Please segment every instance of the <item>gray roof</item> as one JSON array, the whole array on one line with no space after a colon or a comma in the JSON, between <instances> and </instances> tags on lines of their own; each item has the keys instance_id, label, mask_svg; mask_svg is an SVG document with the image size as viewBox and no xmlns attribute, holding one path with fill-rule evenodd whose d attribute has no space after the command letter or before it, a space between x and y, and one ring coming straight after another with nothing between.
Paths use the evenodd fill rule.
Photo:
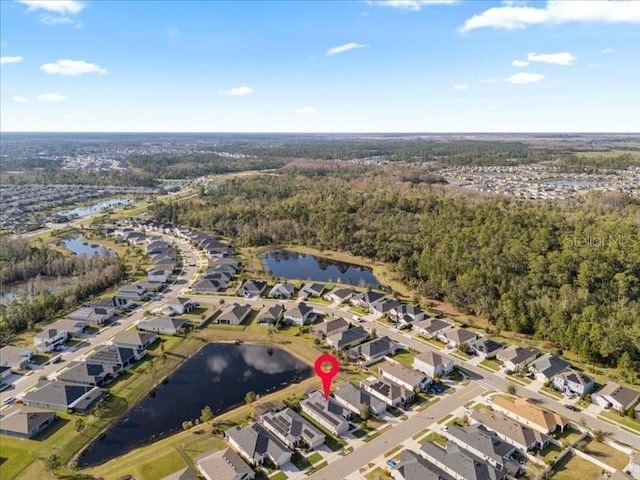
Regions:
<instances>
[{"instance_id":1,"label":"gray roof","mask_svg":"<svg viewBox=\"0 0 640 480\"><path fill-rule=\"evenodd\" d=\"M91 354L87 358L87 362L92 363L100 363L109 366L124 365L131 361L134 357L135 353L133 349L125 347L121 347L116 345L103 345L99 347Z\"/></svg>"},{"instance_id":2,"label":"gray roof","mask_svg":"<svg viewBox=\"0 0 640 480\"><path fill-rule=\"evenodd\" d=\"M190 467L186 467L170 475L163 478L162 480L199 480L197 476L194 471Z\"/></svg>"},{"instance_id":3,"label":"gray roof","mask_svg":"<svg viewBox=\"0 0 640 480\"><path fill-rule=\"evenodd\" d=\"M218 292L221 288L221 283L216 280L206 279L201 280L192 285L192 290L196 292Z\"/></svg>"},{"instance_id":4,"label":"gray roof","mask_svg":"<svg viewBox=\"0 0 640 480\"><path fill-rule=\"evenodd\" d=\"M383 375L385 373L394 377L401 381L411 385L416 386L428 377L423 373L398 363L398 364L380 366L380 371Z\"/></svg>"},{"instance_id":5,"label":"gray roof","mask_svg":"<svg viewBox=\"0 0 640 480\"><path fill-rule=\"evenodd\" d=\"M143 320L138 324L138 328L144 329L146 327L169 329L173 329L178 330L184 326L188 321L173 317L164 317L154 316L152 317L148 317Z\"/></svg>"},{"instance_id":6,"label":"gray roof","mask_svg":"<svg viewBox=\"0 0 640 480\"><path fill-rule=\"evenodd\" d=\"M453 478L433 464L428 461L418 454L410 450L403 450L399 456L399 461L394 468L399 474L403 480L453 480Z\"/></svg>"},{"instance_id":7,"label":"gray roof","mask_svg":"<svg viewBox=\"0 0 640 480\"><path fill-rule=\"evenodd\" d=\"M284 307L280 304L276 304L272 306L266 306L260 311L256 317L256 321L259 323L275 323L280 317L284 311Z\"/></svg>"},{"instance_id":8,"label":"gray roof","mask_svg":"<svg viewBox=\"0 0 640 480\"><path fill-rule=\"evenodd\" d=\"M593 395L605 395L612 398L621 404L624 408L628 408L637 400L640 395L640 392L619 385L613 382L609 382Z\"/></svg>"},{"instance_id":9,"label":"gray roof","mask_svg":"<svg viewBox=\"0 0 640 480\"><path fill-rule=\"evenodd\" d=\"M270 291L268 295L273 296L277 293L284 293L290 296L294 291L296 287L292 284L288 283L276 283Z\"/></svg>"},{"instance_id":10,"label":"gray roof","mask_svg":"<svg viewBox=\"0 0 640 480\"><path fill-rule=\"evenodd\" d=\"M529 367L540 373L542 373L545 377L550 378L570 367L570 364L559 357L552 354L546 353L529 364Z\"/></svg>"},{"instance_id":11,"label":"gray roof","mask_svg":"<svg viewBox=\"0 0 640 480\"><path fill-rule=\"evenodd\" d=\"M424 330L431 335L435 334L441 330L445 328L453 327L451 326L453 325L436 317L432 317L427 319L421 320L413 323L414 328L419 328Z\"/></svg>"},{"instance_id":12,"label":"gray roof","mask_svg":"<svg viewBox=\"0 0 640 480\"><path fill-rule=\"evenodd\" d=\"M50 404L56 406L63 406L70 407L76 402L89 393L94 387L84 385L68 383L61 381L43 381L38 384L36 389L25 394L24 397L25 403L36 402Z\"/></svg>"},{"instance_id":13,"label":"gray roof","mask_svg":"<svg viewBox=\"0 0 640 480\"><path fill-rule=\"evenodd\" d=\"M254 294L259 294L263 292L267 286L266 282L255 280L250 279L250 280L245 281L241 288L242 289Z\"/></svg>"},{"instance_id":14,"label":"gray roof","mask_svg":"<svg viewBox=\"0 0 640 480\"><path fill-rule=\"evenodd\" d=\"M260 421L264 424L269 426L279 434L281 438L286 438L288 444L296 444L301 439L305 441L308 445L312 445L321 439L324 441L324 434L317 429L290 408L277 412L269 412L264 414L260 417Z\"/></svg>"},{"instance_id":15,"label":"gray roof","mask_svg":"<svg viewBox=\"0 0 640 480\"><path fill-rule=\"evenodd\" d=\"M317 333L322 333L328 336L335 334L336 331L339 332L347 330L351 324L348 321L341 317L332 317L334 318L325 319L325 321L313 327L313 331Z\"/></svg>"},{"instance_id":16,"label":"gray roof","mask_svg":"<svg viewBox=\"0 0 640 480\"><path fill-rule=\"evenodd\" d=\"M208 477L218 480L233 480L238 475L244 474L253 477L254 472L233 450L228 449L213 452L209 452L197 458L195 462L201 471L206 472Z\"/></svg>"},{"instance_id":17,"label":"gray roof","mask_svg":"<svg viewBox=\"0 0 640 480\"><path fill-rule=\"evenodd\" d=\"M386 398L393 400L397 399L401 397L405 399L414 394L413 389L409 389L385 377L377 377L379 378L371 377L373 378L368 378L361 381L361 386L366 386L377 392Z\"/></svg>"},{"instance_id":18,"label":"gray roof","mask_svg":"<svg viewBox=\"0 0 640 480\"><path fill-rule=\"evenodd\" d=\"M339 404L330 396L326 402L322 392L318 391L313 391L306 399L302 401L300 405L313 411L318 416L324 419L325 422L336 428L342 423L346 421L344 417L349 416L352 412L347 411L343 406Z\"/></svg>"},{"instance_id":19,"label":"gray roof","mask_svg":"<svg viewBox=\"0 0 640 480\"><path fill-rule=\"evenodd\" d=\"M472 331L468 330L464 328L454 328L444 332L444 336L448 339L454 341L458 343L467 343L477 338L478 334Z\"/></svg>"},{"instance_id":20,"label":"gray roof","mask_svg":"<svg viewBox=\"0 0 640 480\"><path fill-rule=\"evenodd\" d=\"M489 429L498 433L520 445L529 446L536 442L540 444L548 442L549 436L522 424L494 410L483 409L472 412L471 418L477 421Z\"/></svg>"},{"instance_id":21,"label":"gray roof","mask_svg":"<svg viewBox=\"0 0 640 480\"><path fill-rule=\"evenodd\" d=\"M321 295L322 293L325 289L325 285L318 283L306 283L302 290L309 293L317 295Z\"/></svg>"},{"instance_id":22,"label":"gray roof","mask_svg":"<svg viewBox=\"0 0 640 480\"><path fill-rule=\"evenodd\" d=\"M62 371L57 377L58 380L71 383L88 384L98 384L109 374L113 374L113 369L107 365L100 363L78 362L71 362L66 370Z\"/></svg>"},{"instance_id":23,"label":"gray roof","mask_svg":"<svg viewBox=\"0 0 640 480\"><path fill-rule=\"evenodd\" d=\"M286 446L272 434L259 424L255 423L246 427L242 428L238 426L226 432L227 437L233 439L246 454L256 462L260 460L265 454L271 458L276 460L284 454L289 452Z\"/></svg>"},{"instance_id":24,"label":"gray roof","mask_svg":"<svg viewBox=\"0 0 640 480\"><path fill-rule=\"evenodd\" d=\"M5 415L0 416L0 430L17 433L25 435L29 435L40 426L45 423L56 417L56 413L26 407L22 407L9 412Z\"/></svg>"},{"instance_id":25,"label":"gray roof","mask_svg":"<svg viewBox=\"0 0 640 480\"><path fill-rule=\"evenodd\" d=\"M348 298L354 294L354 289L350 288L336 288L331 291L328 293L336 297L341 300L344 300Z\"/></svg>"},{"instance_id":26,"label":"gray roof","mask_svg":"<svg viewBox=\"0 0 640 480\"><path fill-rule=\"evenodd\" d=\"M245 317L251 310L251 306L247 304L241 304L235 303L230 305L223 309L223 310L217 318L217 321L223 320L232 321L239 321Z\"/></svg>"},{"instance_id":27,"label":"gray roof","mask_svg":"<svg viewBox=\"0 0 640 480\"><path fill-rule=\"evenodd\" d=\"M436 444L429 441L424 444L420 449L429 457L431 457L448 467L466 480L503 480L507 478L504 474L485 462L451 442L447 442L447 448L443 448Z\"/></svg>"},{"instance_id":28,"label":"gray roof","mask_svg":"<svg viewBox=\"0 0 640 480\"><path fill-rule=\"evenodd\" d=\"M414 360L418 360L423 362L434 367L437 367L441 365L447 364L450 360L448 360L438 353L428 350L414 357Z\"/></svg>"},{"instance_id":29,"label":"gray roof","mask_svg":"<svg viewBox=\"0 0 640 480\"><path fill-rule=\"evenodd\" d=\"M570 368L570 369L563 371L557 375L565 380L581 385L585 386L590 384L594 381L592 379L582 372Z\"/></svg>"},{"instance_id":30,"label":"gray roof","mask_svg":"<svg viewBox=\"0 0 640 480\"><path fill-rule=\"evenodd\" d=\"M329 335L328 338L337 348L341 348L345 345L348 345L354 342L359 341L364 341L369 337L369 333L362 327L358 326L333 335Z\"/></svg>"},{"instance_id":31,"label":"gray roof","mask_svg":"<svg viewBox=\"0 0 640 480\"><path fill-rule=\"evenodd\" d=\"M480 352L486 355L495 353L503 348L504 344L491 339L486 337L482 337L469 343L470 346Z\"/></svg>"},{"instance_id":32,"label":"gray roof","mask_svg":"<svg viewBox=\"0 0 640 480\"><path fill-rule=\"evenodd\" d=\"M393 342L388 336L383 336L362 344L356 348L359 353L366 356L373 357L385 353L389 351Z\"/></svg>"},{"instance_id":33,"label":"gray roof","mask_svg":"<svg viewBox=\"0 0 640 480\"><path fill-rule=\"evenodd\" d=\"M363 292L363 293L354 297L354 300L360 300L365 303L370 305L371 304L379 300L384 297L384 294L374 291L366 291L368 292Z\"/></svg>"},{"instance_id":34,"label":"gray roof","mask_svg":"<svg viewBox=\"0 0 640 480\"><path fill-rule=\"evenodd\" d=\"M148 343L154 341L158 338L155 334L140 331L124 330L119 332L113 337L112 342L116 344L136 345L142 348Z\"/></svg>"},{"instance_id":35,"label":"gray roof","mask_svg":"<svg viewBox=\"0 0 640 480\"><path fill-rule=\"evenodd\" d=\"M504 348L496 353L505 361L509 361L517 365L523 363L528 363L536 358L540 353L538 349L534 348L524 348L516 345L512 345Z\"/></svg>"},{"instance_id":36,"label":"gray roof","mask_svg":"<svg viewBox=\"0 0 640 480\"><path fill-rule=\"evenodd\" d=\"M502 440L493 432L488 430L482 425L476 424L464 429L456 425L451 425L448 430L448 434L454 442L459 444L462 447L472 446L488 458L502 464L508 463L505 457L510 454L515 450L514 446Z\"/></svg>"},{"instance_id":37,"label":"gray roof","mask_svg":"<svg viewBox=\"0 0 640 480\"><path fill-rule=\"evenodd\" d=\"M375 410L386 410L386 404L381 400L371 395L358 386L350 382L346 382L339 386L337 390L334 393L334 397L339 399L348 404L358 409L359 409L362 404L370 405Z\"/></svg>"},{"instance_id":38,"label":"gray roof","mask_svg":"<svg viewBox=\"0 0 640 480\"><path fill-rule=\"evenodd\" d=\"M296 304L292 307L286 310L285 313L286 316L305 317L312 312L313 312L313 308L309 306L305 302L301 302Z\"/></svg>"}]
</instances>

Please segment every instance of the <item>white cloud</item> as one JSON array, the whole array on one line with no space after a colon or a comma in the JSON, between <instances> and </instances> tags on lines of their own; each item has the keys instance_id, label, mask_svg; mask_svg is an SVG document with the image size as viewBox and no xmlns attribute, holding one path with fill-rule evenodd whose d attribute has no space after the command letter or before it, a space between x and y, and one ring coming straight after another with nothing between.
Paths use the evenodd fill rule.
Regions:
<instances>
[{"instance_id":1,"label":"white cloud","mask_svg":"<svg viewBox=\"0 0 640 480\"><path fill-rule=\"evenodd\" d=\"M84 3L76 0L17 0L18 2L27 6L29 11L42 10L62 15L75 15L81 12L85 7Z\"/></svg>"},{"instance_id":2,"label":"white cloud","mask_svg":"<svg viewBox=\"0 0 640 480\"><path fill-rule=\"evenodd\" d=\"M606 55L607 54L613 53L614 51L614 50L610 48L606 48L604 49L603 49L601 53Z\"/></svg>"},{"instance_id":3,"label":"white cloud","mask_svg":"<svg viewBox=\"0 0 640 480\"><path fill-rule=\"evenodd\" d=\"M51 74L56 74L68 76L72 76L84 74L95 73L102 75L105 75L109 73L106 69L98 65L80 60L75 60L63 59L52 63L43 64L40 68L45 72Z\"/></svg>"},{"instance_id":4,"label":"white cloud","mask_svg":"<svg viewBox=\"0 0 640 480\"><path fill-rule=\"evenodd\" d=\"M69 24L73 25L77 28L83 28L83 23L79 21L76 21L68 17L64 16L57 16L46 14L44 14L39 17L39 21L47 25L54 25Z\"/></svg>"},{"instance_id":5,"label":"white cloud","mask_svg":"<svg viewBox=\"0 0 640 480\"><path fill-rule=\"evenodd\" d=\"M422 7L432 5L453 4L458 2L458 0L369 0L366 2L370 5L415 11L419 11Z\"/></svg>"},{"instance_id":6,"label":"white cloud","mask_svg":"<svg viewBox=\"0 0 640 480\"><path fill-rule=\"evenodd\" d=\"M317 113L317 109L313 107L309 106L306 106L299 109L295 110L296 113L303 115L311 115Z\"/></svg>"},{"instance_id":7,"label":"white cloud","mask_svg":"<svg viewBox=\"0 0 640 480\"><path fill-rule=\"evenodd\" d=\"M1 57L0 58L0 65L11 64L20 63L24 60L22 56L3 56Z\"/></svg>"},{"instance_id":8,"label":"white cloud","mask_svg":"<svg viewBox=\"0 0 640 480\"><path fill-rule=\"evenodd\" d=\"M253 89L247 86L239 86L241 87L236 87L224 92L223 93L223 94L231 96L245 96L250 95L254 93Z\"/></svg>"},{"instance_id":9,"label":"white cloud","mask_svg":"<svg viewBox=\"0 0 640 480\"><path fill-rule=\"evenodd\" d=\"M332 56L340 54L346 52L350 50L364 48L367 46L362 44L352 42L339 46L328 49L325 55L328 56Z\"/></svg>"},{"instance_id":10,"label":"white cloud","mask_svg":"<svg viewBox=\"0 0 640 480\"><path fill-rule=\"evenodd\" d=\"M457 84L453 86L454 89L460 91L464 91L468 90L468 85L466 84Z\"/></svg>"},{"instance_id":11,"label":"white cloud","mask_svg":"<svg viewBox=\"0 0 640 480\"><path fill-rule=\"evenodd\" d=\"M480 83L487 84L496 83L500 80L497 78L487 78L485 79L480 79Z\"/></svg>"},{"instance_id":12,"label":"white cloud","mask_svg":"<svg viewBox=\"0 0 640 480\"><path fill-rule=\"evenodd\" d=\"M512 60L512 65L516 67L525 67L529 65L529 63L528 61L518 60L514 60L513 62Z\"/></svg>"},{"instance_id":13,"label":"white cloud","mask_svg":"<svg viewBox=\"0 0 640 480\"><path fill-rule=\"evenodd\" d=\"M544 79L546 77L542 74L521 72L504 79L504 81L509 83L516 84L525 84L538 82Z\"/></svg>"},{"instance_id":14,"label":"white cloud","mask_svg":"<svg viewBox=\"0 0 640 480\"><path fill-rule=\"evenodd\" d=\"M15 103L27 103L29 99L23 96L16 95L12 97L12 101Z\"/></svg>"},{"instance_id":15,"label":"white cloud","mask_svg":"<svg viewBox=\"0 0 640 480\"><path fill-rule=\"evenodd\" d=\"M526 58L531 62L535 62L548 63L567 66L572 64L576 59L571 53L567 52L562 52L558 53L546 54L529 53Z\"/></svg>"},{"instance_id":16,"label":"white cloud","mask_svg":"<svg viewBox=\"0 0 640 480\"><path fill-rule=\"evenodd\" d=\"M490 8L468 19L460 29L463 32L486 27L510 30L515 29L522 29L532 25L549 24L558 24L574 22L630 23L640 23L640 2L629 0L577 0L567 1L549 0L544 8L538 8L526 6L504 6Z\"/></svg>"},{"instance_id":17,"label":"white cloud","mask_svg":"<svg viewBox=\"0 0 640 480\"><path fill-rule=\"evenodd\" d=\"M42 93L36 97L38 101L47 102L61 102L67 99L66 98L66 97L60 94L56 93Z\"/></svg>"}]
</instances>

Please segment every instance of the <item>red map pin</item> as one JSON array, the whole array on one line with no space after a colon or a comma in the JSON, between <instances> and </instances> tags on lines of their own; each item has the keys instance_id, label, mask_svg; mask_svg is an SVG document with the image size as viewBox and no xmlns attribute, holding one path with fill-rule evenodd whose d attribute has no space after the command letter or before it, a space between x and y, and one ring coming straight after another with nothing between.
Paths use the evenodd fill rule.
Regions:
<instances>
[{"instance_id":1,"label":"red map pin","mask_svg":"<svg viewBox=\"0 0 640 480\"><path fill-rule=\"evenodd\" d=\"M337 358L329 354L322 354L316 360L314 366L315 373L321 378L322 382L325 399L328 401L332 381L339 371L339 363ZM329 371L326 371L322 369L324 363L329 363L331 367Z\"/></svg>"}]
</instances>

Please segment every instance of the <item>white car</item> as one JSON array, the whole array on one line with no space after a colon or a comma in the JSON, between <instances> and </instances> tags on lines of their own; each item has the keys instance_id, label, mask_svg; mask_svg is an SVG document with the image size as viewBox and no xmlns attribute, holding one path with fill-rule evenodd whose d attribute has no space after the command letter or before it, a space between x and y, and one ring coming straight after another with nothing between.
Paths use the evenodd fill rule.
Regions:
<instances>
[{"instance_id":1,"label":"white car","mask_svg":"<svg viewBox=\"0 0 640 480\"><path fill-rule=\"evenodd\" d=\"M491 404L493 401L491 397L485 397L485 403Z\"/></svg>"},{"instance_id":2,"label":"white car","mask_svg":"<svg viewBox=\"0 0 640 480\"><path fill-rule=\"evenodd\" d=\"M442 432L446 432L448 431L448 427L446 425L442 425L441 427L440 425L440 429Z\"/></svg>"},{"instance_id":3,"label":"white car","mask_svg":"<svg viewBox=\"0 0 640 480\"><path fill-rule=\"evenodd\" d=\"M12 403L16 400L15 397L7 397L3 402L3 404L7 405Z\"/></svg>"}]
</instances>

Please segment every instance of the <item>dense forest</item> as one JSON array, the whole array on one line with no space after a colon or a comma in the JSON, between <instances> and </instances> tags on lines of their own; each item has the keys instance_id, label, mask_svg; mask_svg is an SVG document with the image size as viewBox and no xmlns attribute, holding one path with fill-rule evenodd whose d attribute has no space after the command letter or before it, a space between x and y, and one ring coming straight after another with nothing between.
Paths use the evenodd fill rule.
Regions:
<instances>
[{"instance_id":1,"label":"dense forest","mask_svg":"<svg viewBox=\"0 0 640 480\"><path fill-rule=\"evenodd\" d=\"M6 285L14 282L30 280L37 291L38 280L42 278L73 279L73 282L64 282L67 286L53 293L46 289L35 292L34 296L25 296L11 302L2 308L2 318L0 322L0 344L7 344L12 334L33 326L41 321L50 320L63 311L73 307L123 280L126 274L125 266L120 259L107 256L68 256L48 246L34 248L24 239L12 239L8 237L0 237L0 283Z\"/></svg>"},{"instance_id":2,"label":"dense forest","mask_svg":"<svg viewBox=\"0 0 640 480\"><path fill-rule=\"evenodd\" d=\"M630 356L637 363L640 359L640 206L638 200L614 193L595 193L585 199L557 203L520 202L456 191L428 182L406 181L407 172L386 167L363 169L317 169L291 168L280 174L245 177L225 183L209 195L179 204L159 203L152 212L158 218L232 237L238 245L260 245L298 243L322 249L337 249L393 264L405 281L427 297L445 300L464 310L486 317L499 329L512 330L553 342L558 348L574 351L589 361L613 367Z\"/></svg>"}]
</instances>

